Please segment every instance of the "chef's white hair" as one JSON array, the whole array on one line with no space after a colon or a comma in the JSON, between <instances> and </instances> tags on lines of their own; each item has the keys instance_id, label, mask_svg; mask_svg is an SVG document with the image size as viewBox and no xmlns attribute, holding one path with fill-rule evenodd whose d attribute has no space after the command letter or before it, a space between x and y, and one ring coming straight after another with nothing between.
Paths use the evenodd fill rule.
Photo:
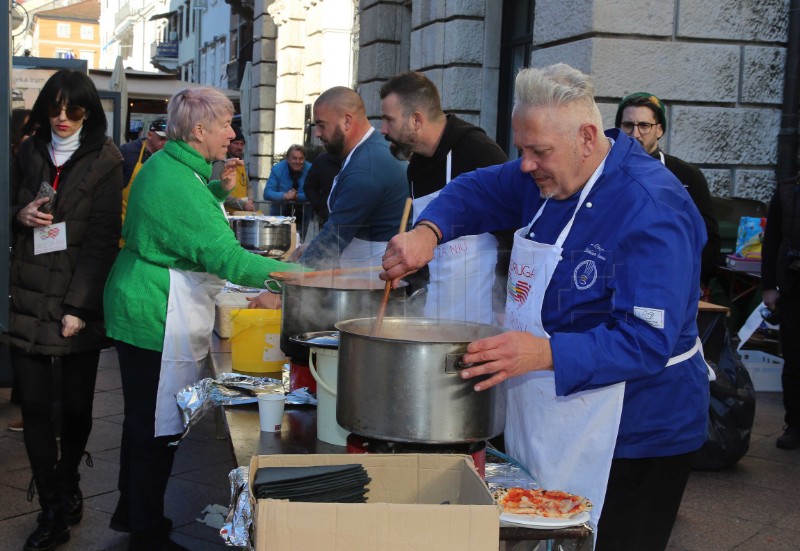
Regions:
<instances>
[{"instance_id":1,"label":"chef's white hair","mask_svg":"<svg viewBox=\"0 0 800 551\"><path fill-rule=\"evenodd\" d=\"M590 121L602 130L602 118L594 99L594 85L590 76L564 63L559 63L542 68L523 68L518 72L515 82L515 95L513 111L515 115L531 108L552 107L556 108L574 106L582 108L579 112L574 113L572 122L579 124Z\"/></svg>"}]
</instances>

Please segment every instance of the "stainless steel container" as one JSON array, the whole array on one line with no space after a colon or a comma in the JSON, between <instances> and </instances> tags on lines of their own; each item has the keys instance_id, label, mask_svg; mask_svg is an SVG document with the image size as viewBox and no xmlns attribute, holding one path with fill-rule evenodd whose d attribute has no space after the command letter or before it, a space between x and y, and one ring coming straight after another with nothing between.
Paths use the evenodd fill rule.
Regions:
<instances>
[{"instance_id":1,"label":"stainless steel container","mask_svg":"<svg viewBox=\"0 0 800 551\"><path fill-rule=\"evenodd\" d=\"M276 254L280 254L289 250L291 246L291 234L293 218L289 217L265 216L230 216L229 222L238 240L242 246L250 250L270 252Z\"/></svg>"},{"instance_id":2,"label":"stainless steel container","mask_svg":"<svg viewBox=\"0 0 800 551\"><path fill-rule=\"evenodd\" d=\"M480 441L500 434L505 426L505 406L500 389L496 386L481 392L472 390L477 379L463 380L459 375L461 361L469 342L502 333L503 329L490 325L457 323L424 318L384 318L379 336L370 336L374 318L341 321L335 325L340 333L337 403L337 421L344 428L362 436L394 441L437 444Z\"/></svg>"},{"instance_id":3,"label":"stainless steel container","mask_svg":"<svg viewBox=\"0 0 800 551\"><path fill-rule=\"evenodd\" d=\"M290 338L301 333L333 330L338 321L377 315L384 290L384 282L375 277L371 278L354 277L320 278L310 278L281 282L282 294L281 350L294 361L304 363L308 362L308 347L292 342ZM424 305L424 289L418 290L416 295L406 296L405 282L399 287L391 291L387 308L387 315L398 316L419 316Z\"/></svg>"}]
</instances>

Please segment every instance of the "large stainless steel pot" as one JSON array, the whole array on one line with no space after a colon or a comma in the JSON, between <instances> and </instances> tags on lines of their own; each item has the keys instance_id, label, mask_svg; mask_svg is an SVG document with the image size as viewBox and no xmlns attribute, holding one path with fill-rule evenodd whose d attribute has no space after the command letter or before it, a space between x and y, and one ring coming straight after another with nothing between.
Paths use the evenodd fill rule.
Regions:
<instances>
[{"instance_id":1,"label":"large stainless steel pot","mask_svg":"<svg viewBox=\"0 0 800 551\"><path fill-rule=\"evenodd\" d=\"M266 252L277 255L288 251L291 246L291 231L294 218L290 217L268 216L254 216L229 216L229 222L240 244L247 249Z\"/></svg>"},{"instance_id":2,"label":"large stainless steel pot","mask_svg":"<svg viewBox=\"0 0 800 551\"><path fill-rule=\"evenodd\" d=\"M300 344L290 341L290 337L307 332L334 330L334 326L338 321L377 315L383 294L385 283L375 276L371 278L361 277L336 277L308 278L281 282L282 304L281 337L281 350L295 362L308 363L308 348ZM423 288L407 298L405 283L401 281L401 286L391 291L387 308L387 315L396 316L413 316L420 315L424 305Z\"/></svg>"},{"instance_id":3,"label":"large stainless steel pot","mask_svg":"<svg viewBox=\"0 0 800 551\"><path fill-rule=\"evenodd\" d=\"M462 380L459 374L468 343L478 339L500 334L502 329L491 325L457 323L424 318L385 318L379 336L370 336L374 318L341 321L335 325L340 333L337 402L337 420L342 427L362 436L401 442L420 442L434 444L478 441L493 437L504 431L505 407L501 392L497 386L481 392L472 390L476 380Z\"/></svg>"}]
</instances>

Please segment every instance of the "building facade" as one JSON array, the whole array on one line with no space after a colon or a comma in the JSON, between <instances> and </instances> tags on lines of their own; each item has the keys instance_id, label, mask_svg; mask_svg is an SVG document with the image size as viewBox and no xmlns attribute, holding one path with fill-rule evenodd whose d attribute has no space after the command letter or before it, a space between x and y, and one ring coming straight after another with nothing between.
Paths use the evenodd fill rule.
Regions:
<instances>
[{"instance_id":1,"label":"building facade","mask_svg":"<svg viewBox=\"0 0 800 551\"><path fill-rule=\"evenodd\" d=\"M71 59L82 59L87 61L88 69L99 67L100 55L100 29L99 24L100 0L85 0L68 6L42 10L35 13L32 19L32 31L31 54L35 57Z\"/></svg>"},{"instance_id":2,"label":"building facade","mask_svg":"<svg viewBox=\"0 0 800 551\"><path fill-rule=\"evenodd\" d=\"M661 142L665 151L699 166L709 180L713 195L768 200L774 186L788 28L788 0L766 0L757 3L726 0L566 0L547 2L524 0L359 0L356 5L350 0L268 0L254 5L253 91L250 108L258 122L252 126L256 136L251 152L260 162L251 164L251 175L260 179L267 177L272 158L301 137L307 114L306 108L323 89L338 84L357 87L376 126L380 117L378 89L392 75L408 69L425 72L440 89L444 108L482 127L514 157L510 127L514 75L520 67L565 62L595 77L596 95L606 126L612 126L618 100L632 91L648 91L662 98L667 106L667 132ZM352 53L344 52L347 42L353 43Z\"/></svg>"}]
</instances>

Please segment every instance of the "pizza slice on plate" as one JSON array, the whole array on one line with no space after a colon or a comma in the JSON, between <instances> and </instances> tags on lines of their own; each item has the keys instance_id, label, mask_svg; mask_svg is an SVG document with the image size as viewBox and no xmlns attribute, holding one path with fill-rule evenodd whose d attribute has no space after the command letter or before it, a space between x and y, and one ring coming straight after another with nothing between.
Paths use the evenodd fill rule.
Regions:
<instances>
[{"instance_id":1,"label":"pizza slice on plate","mask_svg":"<svg viewBox=\"0 0 800 551\"><path fill-rule=\"evenodd\" d=\"M499 489L494 492L495 500L502 508L505 513L529 515L534 515L551 518L568 518L593 508L591 503L587 498L556 490L535 490L516 488Z\"/></svg>"}]
</instances>

